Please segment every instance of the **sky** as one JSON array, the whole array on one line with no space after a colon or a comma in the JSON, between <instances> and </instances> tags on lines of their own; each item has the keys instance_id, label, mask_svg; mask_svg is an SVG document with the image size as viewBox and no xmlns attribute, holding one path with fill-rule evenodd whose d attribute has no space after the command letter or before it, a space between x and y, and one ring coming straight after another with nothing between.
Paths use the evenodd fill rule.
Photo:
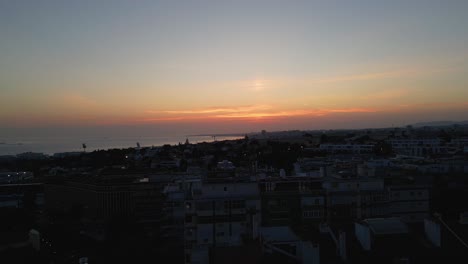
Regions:
<instances>
[{"instance_id":1,"label":"sky","mask_svg":"<svg viewBox=\"0 0 468 264\"><path fill-rule=\"evenodd\" d=\"M99 131L103 133L167 133L221 133L272 130L356 128L401 126L421 121L468 120L468 1L398 1L311 1L219 1L174 1L28 0L0 0L0 135L60 132L64 134Z\"/></svg>"}]
</instances>

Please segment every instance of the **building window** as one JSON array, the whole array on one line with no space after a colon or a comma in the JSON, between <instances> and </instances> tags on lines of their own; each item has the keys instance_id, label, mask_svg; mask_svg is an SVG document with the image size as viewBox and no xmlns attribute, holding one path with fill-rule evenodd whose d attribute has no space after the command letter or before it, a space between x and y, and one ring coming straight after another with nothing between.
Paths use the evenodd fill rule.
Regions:
<instances>
[{"instance_id":1,"label":"building window","mask_svg":"<svg viewBox=\"0 0 468 264\"><path fill-rule=\"evenodd\" d=\"M231 205L233 209L240 209L245 208L245 201L243 200L234 200Z\"/></svg>"},{"instance_id":2,"label":"building window","mask_svg":"<svg viewBox=\"0 0 468 264\"><path fill-rule=\"evenodd\" d=\"M193 234L193 229L191 228L187 230L187 236L192 236Z\"/></svg>"},{"instance_id":3,"label":"building window","mask_svg":"<svg viewBox=\"0 0 468 264\"><path fill-rule=\"evenodd\" d=\"M321 211L319 210L312 210L310 211L304 211L303 213L303 217L308 218L317 218L321 217Z\"/></svg>"}]
</instances>

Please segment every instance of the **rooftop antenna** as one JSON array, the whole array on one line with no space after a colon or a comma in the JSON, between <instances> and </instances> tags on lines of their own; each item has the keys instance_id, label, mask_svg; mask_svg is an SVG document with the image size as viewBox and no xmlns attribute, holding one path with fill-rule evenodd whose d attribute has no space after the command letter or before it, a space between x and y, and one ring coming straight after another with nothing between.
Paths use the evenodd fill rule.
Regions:
<instances>
[{"instance_id":1,"label":"rooftop antenna","mask_svg":"<svg viewBox=\"0 0 468 264\"><path fill-rule=\"evenodd\" d=\"M86 149L87 147L85 143L82 143L82 147L84 152L86 152Z\"/></svg>"}]
</instances>

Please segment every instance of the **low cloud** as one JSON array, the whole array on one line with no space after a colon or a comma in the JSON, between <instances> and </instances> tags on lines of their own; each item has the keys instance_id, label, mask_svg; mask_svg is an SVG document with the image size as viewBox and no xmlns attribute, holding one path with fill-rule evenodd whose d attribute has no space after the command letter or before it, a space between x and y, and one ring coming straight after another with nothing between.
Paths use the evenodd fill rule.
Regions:
<instances>
[{"instance_id":1,"label":"low cloud","mask_svg":"<svg viewBox=\"0 0 468 264\"><path fill-rule=\"evenodd\" d=\"M156 111L150 110L146 112L150 113L154 113L175 114L203 114L226 113L230 113L249 112L270 109L271 107L272 106L264 105L253 105L255 106L251 106L229 107L214 107L201 109L185 110L170 110Z\"/></svg>"},{"instance_id":2,"label":"low cloud","mask_svg":"<svg viewBox=\"0 0 468 264\"><path fill-rule=\"evenodd\" d=\"M145 121L160 121L209 120L236 120L256 120L266 118L270 119L273 118L301 117L306 116L325 116L330 114L343 113L369 113L376 112L376 109L366 108L344 108L322 109L304 109L282 110L275 110L273 107L265 105L260 105L256 106L226 107L213 107L204 109L184 110L173 110L151 111L147 111L147 113L156 114L157 116L145 119Z\"/></svg>"}]
</instances>

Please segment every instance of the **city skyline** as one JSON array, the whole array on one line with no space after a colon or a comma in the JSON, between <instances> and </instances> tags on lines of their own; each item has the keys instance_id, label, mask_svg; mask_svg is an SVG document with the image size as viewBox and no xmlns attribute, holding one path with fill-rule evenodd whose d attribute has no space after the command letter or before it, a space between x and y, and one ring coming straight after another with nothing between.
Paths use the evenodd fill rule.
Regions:
<instances>
[{"instance_id":1,"label":"city skyline","mask_svg":"<svg viewBox=\"0 0 468 264\"><path fill-rule=\"evenodd\" d=\"M69 128L92 131L105 130L112 134L115 127L134 127L138 135L147 127L183 133L251 132L261 129L278 130L381 127L399 126L418 122L448 120L459 121L466 120L468 89L468 33L466 12L468 5L467 1L452 1L441 3L434 1L359 1L351 3L336 1L296 1L292 2L270 1L204 1L194 2L150 1L5 1L0 4L0 70L1 89L0 106L0 127L9 134L32 128Z\"/></svg>"}]
</instances>

